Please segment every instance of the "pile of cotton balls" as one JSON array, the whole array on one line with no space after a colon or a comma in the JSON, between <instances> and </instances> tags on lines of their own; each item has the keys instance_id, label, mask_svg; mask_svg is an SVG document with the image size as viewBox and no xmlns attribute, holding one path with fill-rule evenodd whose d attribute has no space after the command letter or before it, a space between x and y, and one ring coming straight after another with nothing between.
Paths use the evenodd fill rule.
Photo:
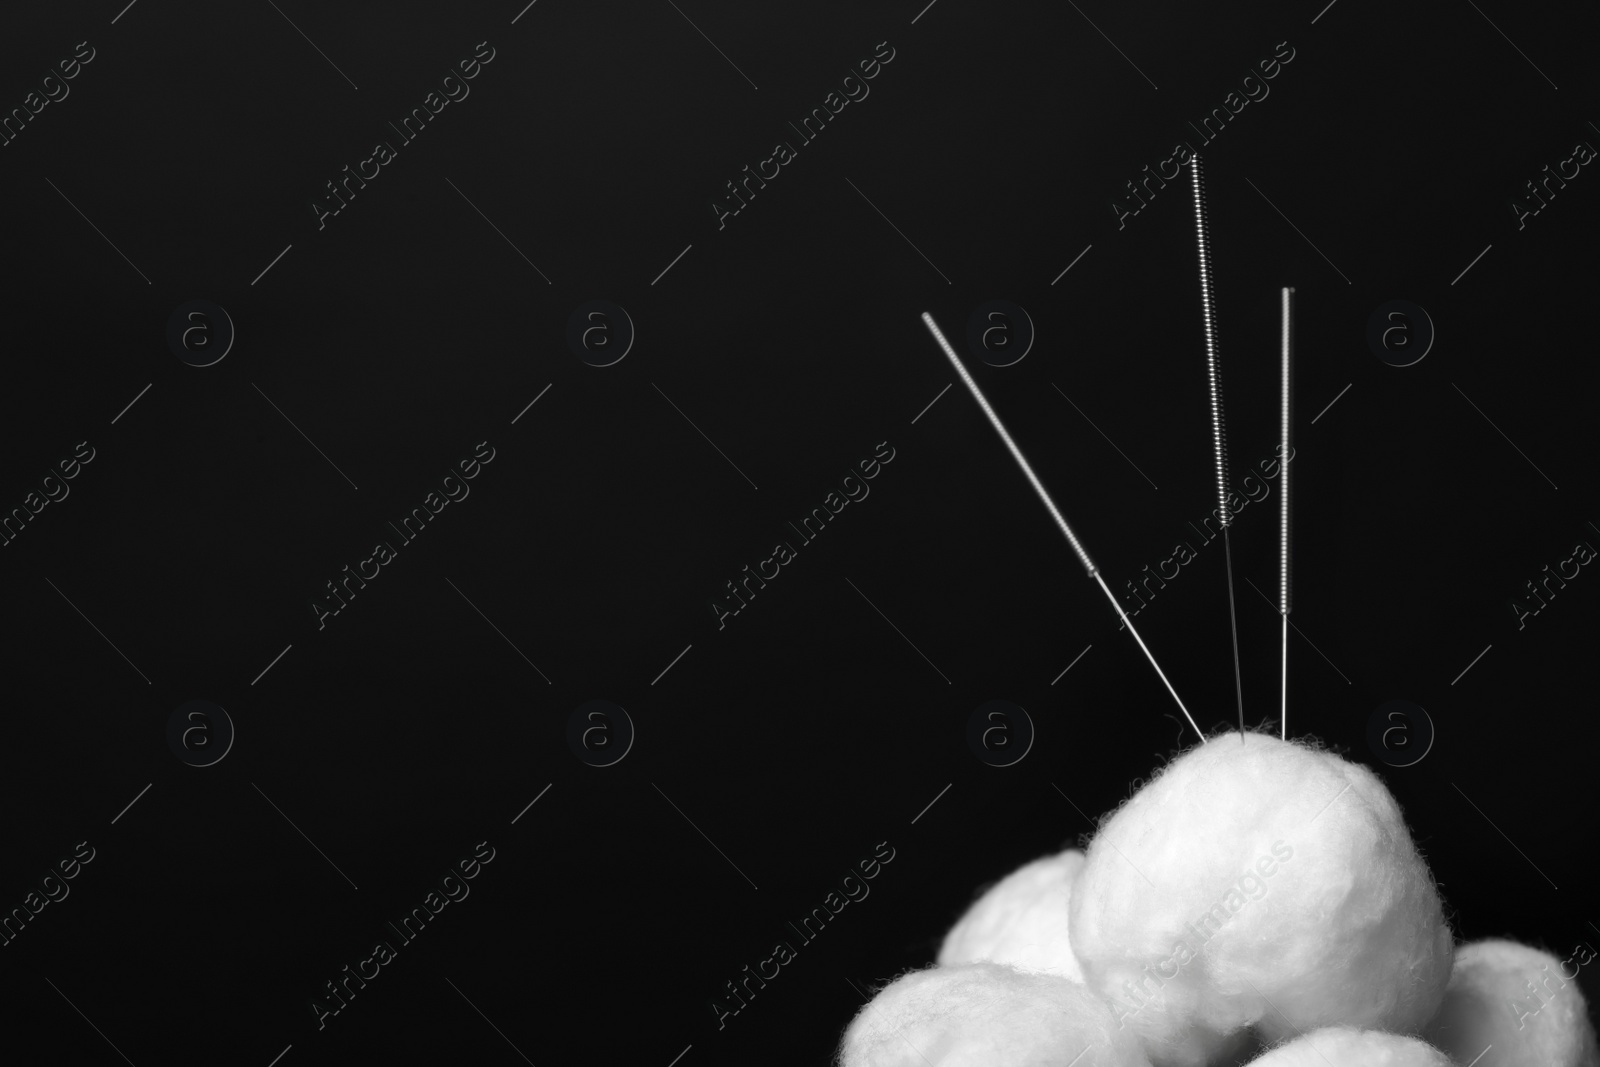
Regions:
<instances>
[{"instance_id":1,"label":"pile of cotton balls","mask_svg":"<svg viewBox=\"0 0 1600 1067\"><path fill-rule=\"evenodd\" d=\"M1581 991L1552 954L1505 940L1455 945L1435 883L1389 790L1371 771L1308 742L1230 732L1189 749L1103 821L1086 852L1071 850L1027 863L985 892L947 934L935 966L904 975L878 991L843 1034L840 1067L1474 1067L1600 1067L1600 1054Z\"/></svg>"}]
</instances>

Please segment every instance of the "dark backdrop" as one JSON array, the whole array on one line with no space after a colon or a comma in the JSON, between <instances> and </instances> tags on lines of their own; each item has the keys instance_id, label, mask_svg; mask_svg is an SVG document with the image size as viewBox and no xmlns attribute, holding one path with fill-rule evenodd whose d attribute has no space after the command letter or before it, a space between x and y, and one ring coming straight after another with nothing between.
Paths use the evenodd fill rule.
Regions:
<instances>
[{"instance_id":1,"label":"dark backdrop","mask_svg":"<svg viewBox=\"0 0 1600 1067\"><path fill-rule=\"evenodd\" d=\"M1493 2L1144 5L938 2L350 4L113 1L10 10L0 45L0 106L38 109L0 150L7 269L0 506L24 509L0 555L7 620L1 907L13 908L83 841L95 858L0 951L7 1040L76 1063L606 1062L823 1064L871 984L925 963L977 887L1079 838L1193 733L918 318L933 313L1117 592L1188 542L1196 552L1135 621L1203 729L1235 719L1224 556L1194 529L1216 504L1189 178L1129 190L1236 87L1255 94L1205 148L1232 477L1239 482L1278 444L1279 287L1298 290L1290 725L1377 769L1404 807L1463 937L1514 936L1568 957L1593 926L1593 647L1599 583L1573 549L1596 544L1592 244L1600 191L1577 143L1597 144L1592 11ZM1233 544L1246 718L1272 729L1278 716L1277 482L1238 515ZM495 858L320 1031L309 1001L428 894L430 881L485 840ZM1025 307L1037 336L1020 363L991 367L966 347L968 316L993 298ZM988 767L967 743L968 717L989 699L1023 707L1036 735L1020 763ZM637 335L620 363L590 366L567 343L569 316L594 298L624 307ZM191 299L224 307L237 335L220 363L189 366L167 341L168 319ZM190 699L223 707L236 735L220 763L189 767L168 740L169 717ZM388 530L484 442L492 458L411 544ZM813 943L789 929L878 848L894 857ZM894 457L809 545L788 530L877 449ZM462 60L493 53L459 98L405 144L392 127ZM798 955L721 1027L711 1001L782 940ZM312 203L382 139L396 155L320 229ZM791 129L876 50L890 56L810 144ZM721 228L713 203L784 140L796 155ZM736 616L712 606L782 538L797 554ZM383 540L397 555L335 615L327 587ZM1366 738L1375 711L1393 699L1410 709L1383 759ZM1385 349L1368 344L1368 319L1389 300L1411 302ZM1568 579L1537 613L1524 585L1567 561ZM592 699L614 710L574 749L568 723ZM226 729L213 711L182 751L214 755ZM1574 176L1538 206L1522 187L1545 169ZM70 81L42 81L59 62L92 52ZM209 310L186 349L221 341ZM624 343L615 311L589 343Z\"/></svg>"}]
</instances>

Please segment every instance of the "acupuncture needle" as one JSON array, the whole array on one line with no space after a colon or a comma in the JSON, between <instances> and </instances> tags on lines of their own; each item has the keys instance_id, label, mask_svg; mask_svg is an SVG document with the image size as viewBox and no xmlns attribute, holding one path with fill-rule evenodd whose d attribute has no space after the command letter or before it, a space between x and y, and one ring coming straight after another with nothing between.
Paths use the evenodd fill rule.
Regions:
<instances>
[{"instance_id":1,"label":"acupuncture needle","mask_svg":"<svg viewBox=\"0 0 1600 1067\"><path fill-rule=\"evenodd\" d=\"M1291 566L1290 545L1290 483L1289 462L1292 421L1293 365L1294 287L1283 287L1281 291L1281 376L1280 521L1280 574L1279 607L1281 618L1280 724L1282 741L1287 739L1287 688Z\"/></svg>"},{"instance_id":2,"label":"acupuncture needle","mask_svg":"<svg viewBox=\"0 0 1600 1067\"><path fill-rule=\"evenodd\" d=\"M1200 155L1196 152L1190 161L1199 259L1199 267L1214 447L1215 472L1219 504L1218 512L1224 540L1234 667L1241 743L1245 741L1244 713L1230 535L1232 516L1227 501L1227 466L1225 424L1218 352L1215 298L1205 200L1203 168Z\"/></svg>"},{"instance_id":3,"label":"acupuncture needle","mask_svg":"<svg viewBox=\"0 0 1600 1067\"><path fill-rule=\"evenodd\" d=\"M924 311L922 320L995 429L1076 554L1089 577L1094 579L1114 608L1188 721L1205 744L1206 738L1125 612L1105 583L1097 567L1037 477L1024 456L930 314Z\"/></svg>"}]
</instances>

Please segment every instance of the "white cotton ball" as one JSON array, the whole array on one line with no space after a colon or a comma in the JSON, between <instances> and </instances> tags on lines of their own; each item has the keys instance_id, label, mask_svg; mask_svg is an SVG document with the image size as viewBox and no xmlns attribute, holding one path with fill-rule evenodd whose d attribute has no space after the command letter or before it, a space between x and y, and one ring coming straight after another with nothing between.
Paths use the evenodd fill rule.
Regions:
<instances>
[{"instance_id":1,"label":"white cotton ball","mask_svg":"<svg viewBox=\"0 0 1600 1067\"><path fill-rule=\"evenodd\" d=\"M1249 1067L1456 1067L1444 1053L1423 1041L1413 1037L1347 1027L1332 1027L1320 1029L1280 1045L1250 1063Z\"/></svg>"},{"instance_id":2,"label":"white cotton ball","mask_svg":"<svg viewBox=\"0 0 1600 1067\"><path fill-rule=\"evenodd\" d=\"M1184 753L1102 824L1075 885L1068 917L1072 945L1089 985L1109 999L1120 1021L1139 1033L1157 1067L1203 1067L1227 1037L1253 1025L1263 1041L1274 1042L1323 1026L1344 1026L1417 1034L1438 1008L1449 980L1453 942L1431 874L1412 841L1396 801L1372 771L1309 745L1260 734L1226 733Z\"/></svg>"},{"instance_id":3,"label":"white cotton ball","mask_svg":"<svg viewBox=\"0 0 1600 1067\"><path fill-rule=\"evenodd\" d=\"M904 975L883 989L862 1009L843 1036L838 1061L841 1067L1067 1067L1151 1067L1131 1031L1119 1031L1107 1005L1081 984L1058 976L1025 972L999 964L975 963L949 967L935 967Z\"/></svg>"},{"instance_id":4,"label":"white cotton ball","mask_svg":"<svg viewBox=\"0 0 1600 1067\"><path fill-rule=\"evenodd\" d=\"M1083 851L1071 849L1035 860L1011 872L976 900L946 935L936 962L948 966L984 960L1011 965L1020 969L1056 974L1082 983L1084 975L1071 949L1068 934L1068 906L1072 883L1086 861Z\"/></svg>"},{"instance_id":5,"label":"white cotton ball","mask_svg":"<svg viewBox=\"0 0 1600 1067\"><path fill-rule=\"evenodd\" d=\"M1578 967L1595 957L1591 948L1562 962L1555 955L1510 940L1490 939L1459 946L1443 1005L1425 1032L1425 1036L1465 1066L1493 1046L1478 1067L1596 1067L1600 1059L1585 1000L1575 979Z\"/></svg>"}]
</instances>

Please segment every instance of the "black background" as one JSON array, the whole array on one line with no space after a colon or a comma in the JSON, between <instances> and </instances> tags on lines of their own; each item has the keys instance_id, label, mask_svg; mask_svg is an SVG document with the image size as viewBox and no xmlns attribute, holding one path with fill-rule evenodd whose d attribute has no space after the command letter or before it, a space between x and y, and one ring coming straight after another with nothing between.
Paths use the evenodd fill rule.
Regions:
<instances>
[{"instance_id":1,"label":"black background","mask_svg":"<svg viewBox=\"0 0 1600 1067\"><path fill-rule=\"evenodd\" d=\"M1596 132L1592 15L1574 5L1313 3L1166 5L589 3L277 5L115 0L9 10L0 55L6 110L85 39L97 55L0 155L5 205L7 356L0 382L0 505L9 512L83 439L96 457L0 554L6 613L3 908L83 839L98 856L0 955L7 1040L81 1062L248 1063L434 1062L824 1063L869 986L926 962L979 885L1071 843L1193 734L918 319L936 317L1114 588L1164 559L1215 504L1194 227L1186 175L1119 227L1111 202L1283 40L1295 56L1205 152L1232 470L1238 480L1278 442L1278 287L1298 289L1295 577L1288 725L1376 768L1401 802L1463 939L1508 935L1568 956L1592 925L1595 579L1586 568L1520 630L1508 600L1596 532L1592 244L1600 180L1586 167L1519 232L1509 199ZM1235 718L1223 555L1209 547L1137 616L1138 629L1205 730ZM1278 622L1277 581L1277 482L1233 535L1246 717L1277 719ZM319 1033L307 1002L482 839L497 856L430 928ZM320 630L310 603L484 439L497 451L461 501ZM719 632L710 601L881 441L895 450L870 489ZM881 841L896 851L871 888L721 1030L709 1004ZM709 203L885 40L895 51L870 88L720 231ZM309 204L483 40L496 58L320 232ZM993 297L1025 306L1039 336L1014 367L986 367L962 346L968 313ZM639 334L627 359L596 369L567 350L567 315L593 297L624 305ZM225 706L238 733L225 761L197 770L166 748L167 715L195 697ZM196 297L225 306L239 333L226 360L194 369L166 348L168 314ZM1426 707L1438 736L1418 765L1388 769L1365 744L1372 709L1397 697ZM1038 738L1018 765L986 767L965 744L966 717L989 698L1026 707ZM622 763L587 767L564 740L571 710L596 697L625 706L638 734ZM1386 366L1364 341L1369 313L1392 298L1424 306L1438 338L1418 365Z\"/></svg>"}]
</instances>

